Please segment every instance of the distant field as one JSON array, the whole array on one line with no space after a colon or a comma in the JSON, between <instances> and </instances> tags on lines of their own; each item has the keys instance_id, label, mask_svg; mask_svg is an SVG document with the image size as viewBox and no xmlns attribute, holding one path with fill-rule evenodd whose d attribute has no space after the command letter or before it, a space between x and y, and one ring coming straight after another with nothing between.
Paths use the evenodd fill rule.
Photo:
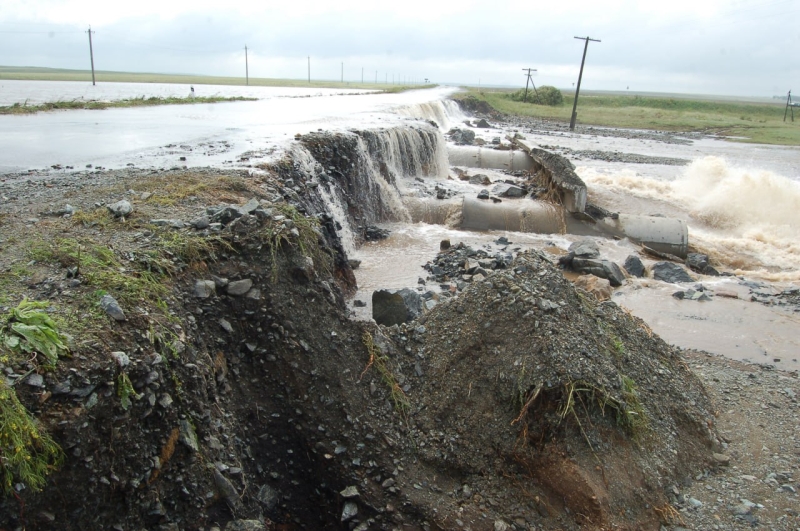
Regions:
<instances>
[{"instance_id":1,"label":"distant field","mask_svg":"<svg viewBox=\"0 0 800 531\"><path fill-rule=\"evenodd\" d=\"M206 85L245 85L245 79L241 77L225 77L145 73L136 73L105 71L95 71L96 82L159 83ZM399 92L405 90L429 87L433 85L400 85L377 83L363 83L316 80L312 79L311 83L304 80L257 78L250 77L249 86L336 88L379 90L389 92ZM91 71L57 69L33 67L8 67L0 66L0 79L28 80L71 81L91 81Z\"/></svg>"},{"instance_id":2,"label":"distant field","mask_svg":"<svg viewBox=\"0 0 800 531\"><path fill-rule=\"evenodd\" d=\"M690 132L701 132L717 134L744 142L783 145L800 145L800 112L795 108L796 122L783 122L784 104L777 101L773 103L754 103L697 99L593 94L579 95L577 123L583 125ZM473 97L486 102L495 109L504 113L545 118L558 121L569 122L575 94L564 94L564 103L554 107L514 101L508 97L512 91L469 88L455 97L462 98Z\"/></svg>"},{"instance_id":3,"label":"distant field","mask_svg":"<svg viewBox=\"0 0 800 531\"><path fill-rule=\"evenodd\" d=\"M0 115L9 114L33 114L44 111L63 110L75 110L79 109L98 110L113 108L170 105L181 105L207 103L215 103L237 101L253 101L257 98L233 97L223 97L213 96L211 97L168 97L132 98L113 101L100 101L84 100L51 102L37 105L17 104L9 106L0 106Z\"/></svg>"}]
</instances>

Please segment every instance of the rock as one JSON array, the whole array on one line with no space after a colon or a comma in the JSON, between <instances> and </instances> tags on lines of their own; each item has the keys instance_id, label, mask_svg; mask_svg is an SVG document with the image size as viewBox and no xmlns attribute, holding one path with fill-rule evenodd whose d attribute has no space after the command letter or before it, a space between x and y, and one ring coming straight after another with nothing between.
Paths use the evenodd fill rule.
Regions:
<instances>
[{"instance_id":1,"label":"rock","mask_svg":"<svg viewBox=\"0 0 800 531\"><path fill-rule=\"evenodd\" d=\"M259 490L257 494L257 500L264 506L267 511L272 511L277 505L280 500L279 492L270 486L265 484Z\"/></svg>"},{"instance_id":2,"label":"rock","mask_svg":"<svg viewBox=\"0 0 800 531\"><path fill-rule=\"evenodd\" d=\"M449 239L445 239L440 241L440 250L446 250L450 248L451 247L451 243Z\"/></svg>"},{"instance_id":3,"label":"rock","mask_svg":"<svg viewBox=\"0 0 800 531\"><path fill-rule=\"evenodd\" d=\"M201 230L206 229L210 226L210 219L206 216L200 216L190 221L190 226L197 230Z\"/></svg>"},{"instance_id":4,"label":"rock","mask_svg":"<svg viewBox=\"0 0 800 531\"><path fill-rule=\"evenodd\" d=\"M723 454L717 453L713 453L712 457L714 461L717 465L724 466L726 466L730 464L730 456Z\"/></svg>"},{"instance_id":5,"label":"rock","mask_svg":"<svg viewBox=\"0 0 800 531\"><path fill-rule=\"evenodd\" d=\"M355 299L353 302L354 307L358 307L362 308L367 306L367 303L364 301L360 301L362 300Z\"/></svg>"},{"instance_id":6,"label":"rock","mask_svg":"<svg viewBox=\"0 0 800 531\"><path fill-rule=\"evenodd\" d=\"M372 295L373 319L379 324L390 326L410 321L418 317L422 310L422 302L419 294L417 291L405 288L400 290L382 290L374 291Z\"/></svg>"},{"instance_id":7,"label":"rock","mask_svg":"<svg viewBox=\"0 0 800 531\"><path fill-rule=\"evenodd\" d=\"M700 253L688 253L685 261L685 265L694 271L699 273L703 273L708 266L708 255Z\"/></svg>"},{"instance_id":8,"label":"rock","mask_svg":"<svg viewBox=\"0 0 800 531\"><path fill-rule=\"evenodd\" d=\"M537 307L543 311L552 311L560 308L560 306L556 303L544 298L539 298L536 302Z\"/></svg>"},{"instance_id":9,"label":"rock","mask_svg":"<svg viewBox=\"0 0 800 531\"><path fill-rule=\"evenodd\" d=\"M361 260L353 259L348 259L348 265L349 265L351 269L355 270L359 268L361 264Z\"/></svg>"},{"instance_id":10,"label":"rock","mask_svg":"<svg viewBox=\"0 0 800 531\"><path fill-rule=\"evenodd\" d=\"M219 323L222 329L229 333L233 333L233 328L230 322L223 318L219 318Z\"/></svg>"},{"instance_id":11,"label":"rock","mask_svg":"<svg viewBox=\"0 0 800 531\"><path fill-rule=\"evenodd\" d=\"M267 528L265 524L258 520L230 520L225 527L225 531L267 531Z\"/></svg>"},{"instance_id":12,"label":"rock","mask_svg":"<svg viewBox=\"0 0 800 531\"><path fill-rule=\"evenodd\" d=\"M133 212L133 206L128 200L122 200L106 207L114 217L121 218L127 217L129 215Z\"/></svg>"},{"instance_id":13,"label":"rock","mask_svg":"<svg viewBox=\"0 0 800 531\"><path fill-rule=\"evenodd\" d=\"M492 184L488 176L484 174L476 174L469 177L469 183L476 185L485 185Z\"/></svg>"},{"instance_id":14,"label":"rock","mask_svg":"<svg viewBox=\"0 0 800 531\"><path fill-rule=\"evenodd\" d=\"M180 441L188 447L193 452L199 452L199 444L195 430L191 422L187 419L183 419L179 421Z\"/></svg>"},{"instance_id":15,"label":"rock","mask_svg":"<svg viewBox=\"0 0 800 531\"><path fill-rule=\"evenodd\" d=\"M229 295L238 296L244 295L246 293L250 290L253 284L252 279L242 279L244 280L233 281L228 284L226 290Z\"/></svg>"},{"instance_id":16,"label":"rock","mask_svg":"<svg viewBox=\"0 0 800 531\"><path fill-rule=\"evenodd\" d=\"M475 139L475 134L472 130L452 129L449 133L450 137L456 144L463 145L472 145Z\"/></svg>"},{"instance_id":17,"label":"rock","mask_svg":"<svg viewBox=\"0 0 800 531\"><path fill-rule=\"evenodd\" d=\"M596 242L590 239L584 239L573 243L569 246L568 251L577 257L586 258L599 258L600 252Z\"/></svg>"},{"instance_id":18,"label":"rock","mask_svg":"<svg viewBox=\"0 0 800 531\"><path fill-rule=\"evenodd\" d=\"M625 277L621 270L617 264L608 260L602 260L579 258L577 257L572 260L571 266L574 271L593 275L602 278L608 279L612 287L617 287L623 284Z\"/></svg>"},{"instance_id":19,"label":"rock","mask_svg":"<svg viewBox=\"0 0 800 531\"><path fill-rule=\"evenodd\" d=\"M492 126L484 119L482 118L475 122L475 127L480 128L489 128Z\"/></svg>"},{"instance_id":20,"label":"rock","mask_svg":"<svg viewBox=\"0 0 800 531\"><path fill-rule=\"evenodd\" d=\"M344 505L341 516L341 522L346 522L354 518L358 513L358 508L357 504L351 501L347 501Z\"/></svg>"},{"instance_id":21,"label":"rock","mask_svg":"<svg viewBox=\"0 0 800 531\"><path fill-rule=\"evenodd\" d=\"M524 189L514 185L506 183L498 183L493 187L492 192L495 195L499 197L507 197L516 198L525 196L526 192Z\"/></svg>"},{"instance_id":22,"label":"rock","mask_svg":"<svg viewBox=\"0 0 800 531\"><path fill-rule=\"evenodd\" d=\"M684 268L677 264L661 261L663 262L658 262L652 266L653 277L654 279L669 283L692 282L695 280L686 272Z\"/></svg>"},{"instance_id":23,"label":"rock","mask_svg":"<svg viewBox=\"0 0 800 531\"><path fill-rule=\"evenodd\" d=\"M150 222L152 225L159 226L165 226L177 229L183 229L186 225L182 220L176 219L151 219Z\"/></svg>"},{"instance_id":24,"label":"rock","mask_svg":"<svg viewBox=\"0 0 800 531\"><path fill-rule=\"evenodd\" d=\"M356 486L349 486L339 493L344 498L355 498L361 496Z\"/></svg>"},{"instance_id":25,"label":"rock","mask_svg":"<svg viewBox=\"0 0 800 531\"><path fill-rule=\"evenodd\" d=\"M248 202L243 205L239 207L239 211L244 215L248 215L253 213L260 205L259 199L255 198L251 198Z\"/></svg>"},{"instance_id":26,"label":"rock","mask_svg":"<svg viewBox=\"0 0 800 531\"><path fill-rule=\"evenodd\" d=\"M211 280L197 280L195 284L194 291L194 296L198 298L208 298L214 294L216 289L216 285L215 281Z\"/></svg>"},{"instance_id":27,"label":"rock","mask_svg":"<svg viewBox=\"0 0 800 531\"><path fill-rule=\"evenodd\" d=\"M478 193L477 198L485 200L490 198L489 191L485 189L483 189Z\"/></svg>"},{"instance_id":28,"label":"rock","mask_svg":"<svg viewBox=\"0 0 800 531\"><path fill-rule=\"evenodd\" d=\"M214 482L217 489L222 498L226 501L232 509L238 505L240 497L238 492L228 479L224 477L220 471L214 467L213 472Z\"/></svg>"},{"instance_id":29,"label":"rock","mask_svg":"<svg viewBox=\"0 0 800 531\"><path fill-rule=\"evenodd\" d=\"M111 353L111 357L116 361L117 365L121 368L127 367L130 363L130 359L125 352L118 351Z\"/></svg>"},{"instance_id":30,"label":"rock","mask_svg":"<svg viewBox=\"0 0 800 531\"><path fill-rule=\"evenodd\" d=\"M44 379L42 375L36 373L32 373L25 379L25 383L30 386L40 388L44 388Z\"/></svg>"},{"instance_id":31,"label":"rock","mask_svg":"<svg viewBox=\"0 0 800 531\"><path fill-rule=\"evenodd\" d=\"M507 531L511 529L509 525L505 521L501 520L495 520L494 523L494 531Z\"/></svg>"},{"instance_id":32,"label":"rock","mask_svg":"<svg viewBox=\"0 0 800 531\"><path fill-rule=\"evenodd\" d=\"M369 241L379 241L385 239L390 235L390 230L382 229L376 226L368 226L363 229L364 240Z\"/></svg>"},{"instance_id":33,"label":"rock","mask_svg":"<svg viewBox=\"0 0 800 531\"><path fill-rule=\"evenodd\" d=\"M595 296L597 300L602 301L610 299L613 290L608 280L597 277L593 275L581 275L574 283L575 286L581 288Z\"/></svg>"},{"instance_id":34,"label":"rock","mask_svg":"<svg viewBox=\"0 0 800 531\"><path fill-rule=\"evenodd\" d=\"M110 295L106 294L101 298L100 303L101 308L111 317L117 321L123 321L127 319L124 312L116 300Z\"/></svg>"},{"instance_id":35,"label":"rock","mask_svg":"<svg viewBox=\"0 0 800 531\"><path fill-rule=\"evenodd\" d=\"M629 255L626 259L623 266L626 271L632 276L640 278L645 276L645 267L641 260L638 256L634 255Z\"/></svg>"}]
</instances>

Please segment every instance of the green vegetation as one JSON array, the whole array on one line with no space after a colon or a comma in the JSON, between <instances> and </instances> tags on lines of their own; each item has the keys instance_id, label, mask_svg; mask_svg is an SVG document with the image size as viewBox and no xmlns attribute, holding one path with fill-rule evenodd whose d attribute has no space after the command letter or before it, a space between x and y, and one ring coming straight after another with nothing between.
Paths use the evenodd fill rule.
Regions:
<instances>
[{"instance_id":1,"label":"green vegetation","mask_svg":"<svg viewBox=\"0 0 800 531\"><path fill-rule=\"evenodd\" d=\"M187 104L214 103L237 101L253 101L258 98L212 96L208 97L151 97L147 98L143 97L111 101L85 100L57 101L34 105L16 103L10 106L0 106L0 115L7 114L32 114L40 112L59 110L75 110L79 109L98 110L113 108Z\"/></svg>"},{"instance_id":2,"label":"green vegetation","mask_svg":"<svg viewBox=\"0 0 800 531\"><path fill-rule=\"evenodd\" d=\"M526 92L524 88L510 93L508 97L514 101L519 102L525 102L535 104L553 106L558 106L563 104L563 94L557 88L550 86L543 86L536 89L532 88Z\"/></svg>"},{"instance_id":3,"label":"green vegetation","mask_svg":"<svg viewBox=\"0 0 800 531\"><path fill-rule=\"evenodd\" d=\"M737 141L781 145L800 145L800 122L783 122L783 104L755 103L699 99L581 93L578 107L578 124L583 125L662 130L678 132L700 132L725 136ZM460 98L472 98L486 102L497 111L508 114L534 117L569 123L574 98L573 94L564 95L562 104L553 106L526 104L515 100L515 92L509 91L470 88L455 97Z\"/></svg>"},{"instance_id":4,"label":"green vegetation","mask_svg":"<svg viewBox=\"0 0 800 531\"><path fill-rule=\"evenodd\" d=\"M31 490L38 491L45 485L47 475L62 463L64 457L63 452L47 433L40 429L37 423L19 401L14 390L5 383L4 379L0 379L0 482L2 482L2 490L7 494L12 493L14 483L22 483Z\"/></svg>"},{"instance_id":5,"label":"green vegetation","mask_svg":"<svg viewBox=\"0 0 800 531\"><path fill-rule=\"evenodd\" d=\"M117 378L117 394L120 400L120 405L126 412L132 405L131 397L138 399L139 395L136 393L132 383L128 376L125 372L121 372Z\"/></svg>"},{"instance_id":6,"label":"green vegetation","mask_svg":"<svg viewBox=\"0 0 800 531\"><path fill-rule=\"evenodd\" d=\"M367 349L369 356L369 361L366 367L362 373L362 377L370 367L375 367L380 375L383 381L389 389L391 398L397 411L404 414L410 409L410 403L406 395L400 386L397 379L388 366L389 360L388 356L381 353L379 348L375 345L371 334L366 330L362 337L362 342Z\"/></svg>"},{"instance_id":7,"label":"green vegetation","mask_svg":"<svg viewBox=\"0 0 800 531\"><path fill-rule=\"evenodd\" d=\"M5 321L0 328L0 348L10 351L17 361L24 356L40 362L45 368L54 368L59 358L68 354L69 350L66 343L66 338L59 334L55 323L49 315L41 310L48 308L48 303L24 299L17 307L10 310L6 316ZM5 362L10 360L0 355L0 361ZM45 360L36 360L41 353Z\"/></svg>"},{"instance_id":8,"label":"green vegetation","mask_svg":"<svg viewBox=\"0 0 800 531\"><path fill-rule=\"evenodd\" d=\"M269 221L263 230L263 240L267 243L271 257L272 275L273 282L277 280L278 274L277 252L284 243L292 246L297 245L302 255L311 257L314 268L327 274L333 271L333 259L328 250L318 244L319 235L318 222L316 218L305 216L297 211L295 207L287 203L281 203L271 207L287 219L280 221ZM291 233L292 229L297 229L300 237L292 237Z\"/></svg>"},{"instance_id":9,"label":"green vegetation","mask_svg":"<svg viewBox=\"0 0 800 531\"><path fill-rule=\"evenodd\" d=\"M22 483L34 491L39 490L45 485L45 476L63 461L63 452L47 433L40 429L36 421L20 402L13 387L7 384L4 378L0 378L0 480L4 493L11 494L14 483ZM20 362L29 359L34 362L40 353L44 358L42 365L47 368L54 368L59 357L67 354L66 338L59 333L54 322L43 310L49 304L25 300L8 312L0 331L0 363Z\"/></svg>"}]
</instances>

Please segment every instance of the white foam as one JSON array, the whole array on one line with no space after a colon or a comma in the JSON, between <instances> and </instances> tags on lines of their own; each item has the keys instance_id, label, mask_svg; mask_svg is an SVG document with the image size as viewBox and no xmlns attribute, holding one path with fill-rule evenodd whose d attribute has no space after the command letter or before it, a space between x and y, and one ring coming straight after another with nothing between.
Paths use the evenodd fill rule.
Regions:
<instances>
[{"instance_id":1,"label":"white foam","mask_svg":"<svg viewBox=\"0 0 800 531\"><path fill-rule=\"evenodd\" d=\"M683 217L689 224L691 244L713 254L723 265L739 271L775 280L800 280L800 244L797 239L800 229L800 183L769 171L731 166L726 160L718 157L705 157L692 162L673 182L638 175L635 171L627 170L605 173L589 168L579 168L578 173L587 182L590 192L609 204L604 206L620 210L635 203L630 197L639 199L639 208L653 210L659 203L672 209L665 214Z\"/></svg>"}]
</instances>

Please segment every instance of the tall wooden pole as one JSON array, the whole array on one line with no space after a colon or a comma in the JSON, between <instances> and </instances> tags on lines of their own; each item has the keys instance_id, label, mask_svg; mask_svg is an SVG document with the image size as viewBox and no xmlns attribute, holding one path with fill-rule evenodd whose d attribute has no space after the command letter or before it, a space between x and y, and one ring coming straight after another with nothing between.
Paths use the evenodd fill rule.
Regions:
<instances>
[{"instance_id":1,"label":"tall wooden pole","mask_svg":"<svg viewBox=\"0 0 800 531\"><path fill-rule=\"evenodd\" d=\"M582 77L583 70L589 41L598 42L602 42L596 39L592 39L588 37L576 37L574 39L585 40L585 45L579 75L574 101L572 113L570 123L570 131L574 130L577 114L577 106Z\"/></svg>"},{"instance_id":2,"label":"tall wooden pole","mask_svg":"<svg viewBox=\"0 0 800 531\"><path fill-rule=\"evenodd\" d=\"M93 33L91 29L91 27L89 27L88 34L89 36L90 54L91 65L92 75L93 86L97 85L96 84L95 75L95 71L93 57L92 34Z\"/></svg>"}]
</instances>

